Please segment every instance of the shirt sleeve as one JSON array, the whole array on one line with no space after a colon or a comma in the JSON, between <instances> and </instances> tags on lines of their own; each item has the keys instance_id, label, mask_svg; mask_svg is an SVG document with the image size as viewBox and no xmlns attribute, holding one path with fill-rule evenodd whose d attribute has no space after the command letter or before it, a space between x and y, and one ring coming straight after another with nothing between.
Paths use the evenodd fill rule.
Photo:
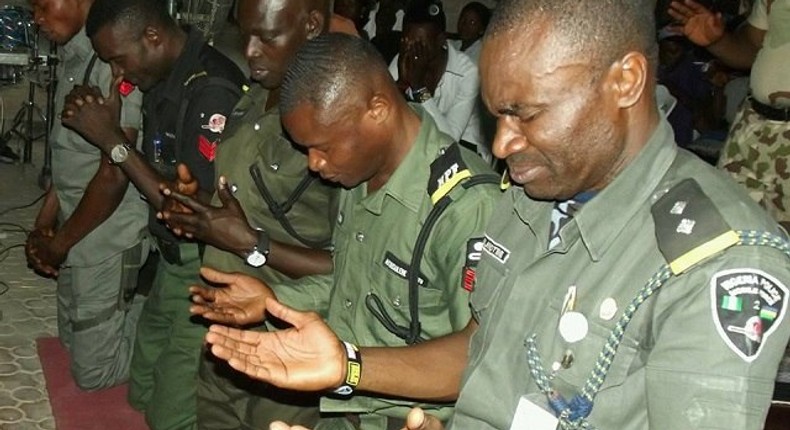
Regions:
<instances>
[{"instance_id":1,"label":"shirt sleeve","mask_svg":"<svg viewBox=\"0 0 790 430\"><path fill-rule=\"evenodd\" d=\"M469 122L478 100L479 86L478 70L467 57L463 57L463 64L459 64L460 72L446 71L441 83L433 97L422 104L427 112L435 119L439 129L450 136L456 141L460 140Z\"/></svg>"},{"instance_id":2,"label":"shirt sleeve","mask_svg":"<svg viewBox=\"0 0 790 430\"><path fill-rule=\"evenodd\" d=\"M213 165L221 135L227 118L240 97L226 88L215 85L207 85L192 95L184 120L182 127L181 145L182 151L179 161L187 165L199 183L201 189L213 191L215 187L214 169Z\"/></svg>"},{"instance_id":3,"label":"shirt sleeve","mask_svg":"<svg viewBox=\"0 0 790 430\"><path fill-rule=\"evenodd\" d=\"M278 300L288 306L301 311L313 311L319 313L325 318L328 312L330 295L333 285L333 275L329 274L327 275L316 275L304 277L299 279L270 285Z\"/></svg>"},{"instance_id":4,"label":"shirt sleeve","mask_svg":"<svg viewBox=\"0 0 790 430\"><path fill-rule=\"evenodd\" d=\"M697 428L716 429L761 429L771 400L777 368L790 335L790 327L786 312L788 296L787 283L790 279L787 257L776 250L761 246L738 246L663 286L654 309L653 326L653 345L642 345L650 350L646 371L646 395L650 428L665 429Z\"/></svg>"},{"instance_id":5,"label":"shirt sleeve","mask_svg":"<svg viewBox=\"0 0 790 430\"><path fill-rule=\"evenodd\" d=\"M747 22L754 27L761 30L768 30L769 25L768 22L768 17L767 0L756 0L753 5L751 13L748 18Z\"/></svg>"},{"instance_id":6,"label":"shirt sleeve","mask_svg":"<svg viewBox=\"0 0 790 430\"><path fill-rule=\"evenodd\" d=\"M428 244L426 257L434 261L435 266L444 268L437 278L443 280L449 319L454 330L461 330L468 324L471 314L469 303L469 294L474 282L475 271L477 259L474 253L474 244L481 241L486 226L500 194L486 185L479 185L464 191L464 195L455 198L437 223L431 235L432 240Z\"/></svg>"}]
</instances>

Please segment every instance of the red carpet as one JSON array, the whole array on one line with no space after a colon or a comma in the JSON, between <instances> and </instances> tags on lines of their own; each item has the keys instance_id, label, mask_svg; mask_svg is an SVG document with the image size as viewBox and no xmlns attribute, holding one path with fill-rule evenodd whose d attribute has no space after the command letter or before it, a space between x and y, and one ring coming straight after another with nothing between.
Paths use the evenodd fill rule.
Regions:
<instances>
[{"instance_id":1,"label":"red carpet","mask_svg":"<svg viewBox=\"0 0 790 430\"><path fill-rule=\"evenodd\" d=\"M129 406L126 401L127 386L124 385L96 392L84 392L77 387L70 374L68 354L56 337L37 339L37 347L44 374L57 430L147 430L143 415Z\"/></svg>"}]
</instances>

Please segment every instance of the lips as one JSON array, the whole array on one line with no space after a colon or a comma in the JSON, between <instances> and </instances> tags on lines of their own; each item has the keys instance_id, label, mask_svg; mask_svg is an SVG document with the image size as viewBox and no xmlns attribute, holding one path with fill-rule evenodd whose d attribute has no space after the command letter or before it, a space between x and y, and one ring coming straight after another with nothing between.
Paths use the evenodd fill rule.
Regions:
<instances>
[{"instance_id":1,"label":"lips","mask_svg":"<svg viewBox=\"0 0 790 430\"><path fill-rule=\"evenodd\" d=\"M538 165L519 165L509 164L508 167L509 175L513 181L519 184L526 184L540 178L547 170L544 166Z\"/></svg>"}]
</instances>

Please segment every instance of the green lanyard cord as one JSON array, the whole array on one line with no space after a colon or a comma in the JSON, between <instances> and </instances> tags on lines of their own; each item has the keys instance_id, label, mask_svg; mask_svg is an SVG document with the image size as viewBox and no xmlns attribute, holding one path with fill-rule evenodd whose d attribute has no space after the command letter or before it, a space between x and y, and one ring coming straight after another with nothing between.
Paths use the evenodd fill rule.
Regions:
<instances>
[{"instance_id":1,"label":"green lanyard cord","mask_svg":"<svg viewBox=\"0 0 790 430\"><path fill-rule=\"evenodd\" d=\"M531 375L540 389L548 398L549 404L558 416L561 429L595 429L585 418L591 413L595 397L603 385L616 353L623 339L626 328L641 305L664 285L673 276L669 264L665 264L653 275L626 308L615 326L611 331L605 344L597 359L592 371L585 383L581 393L574 396L569 403L556 391L551 386L551 379L547 374L540 359L537 347L536 334L532 334L525 342L527 350L527 360ZM759 246L767 246L781 251L790 258L790 242L780 236L766 232L750 231L736 231L739 239L736 245Z\"/></svg>"}]
</instances>

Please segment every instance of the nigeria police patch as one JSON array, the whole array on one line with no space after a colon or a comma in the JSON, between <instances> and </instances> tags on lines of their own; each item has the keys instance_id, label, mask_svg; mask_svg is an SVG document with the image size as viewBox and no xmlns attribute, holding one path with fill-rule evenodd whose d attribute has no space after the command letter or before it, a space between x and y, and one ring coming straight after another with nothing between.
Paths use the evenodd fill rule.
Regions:
<instances>
[{"instance_id":1,"label":"nigeria police patch","mask_svg":"<svg viewBox=\"0 0 790 430\"><path fill-rule=\"evenodd\" d=\"M788 289L775 278L762 271L754 269L734 269L718 272L711 278L711 303L713 318L718 332L729 348L747 362L753 361L759 354L764 344L779 325L785 313L787 306Z\"/></svg>"}]
</instances>

